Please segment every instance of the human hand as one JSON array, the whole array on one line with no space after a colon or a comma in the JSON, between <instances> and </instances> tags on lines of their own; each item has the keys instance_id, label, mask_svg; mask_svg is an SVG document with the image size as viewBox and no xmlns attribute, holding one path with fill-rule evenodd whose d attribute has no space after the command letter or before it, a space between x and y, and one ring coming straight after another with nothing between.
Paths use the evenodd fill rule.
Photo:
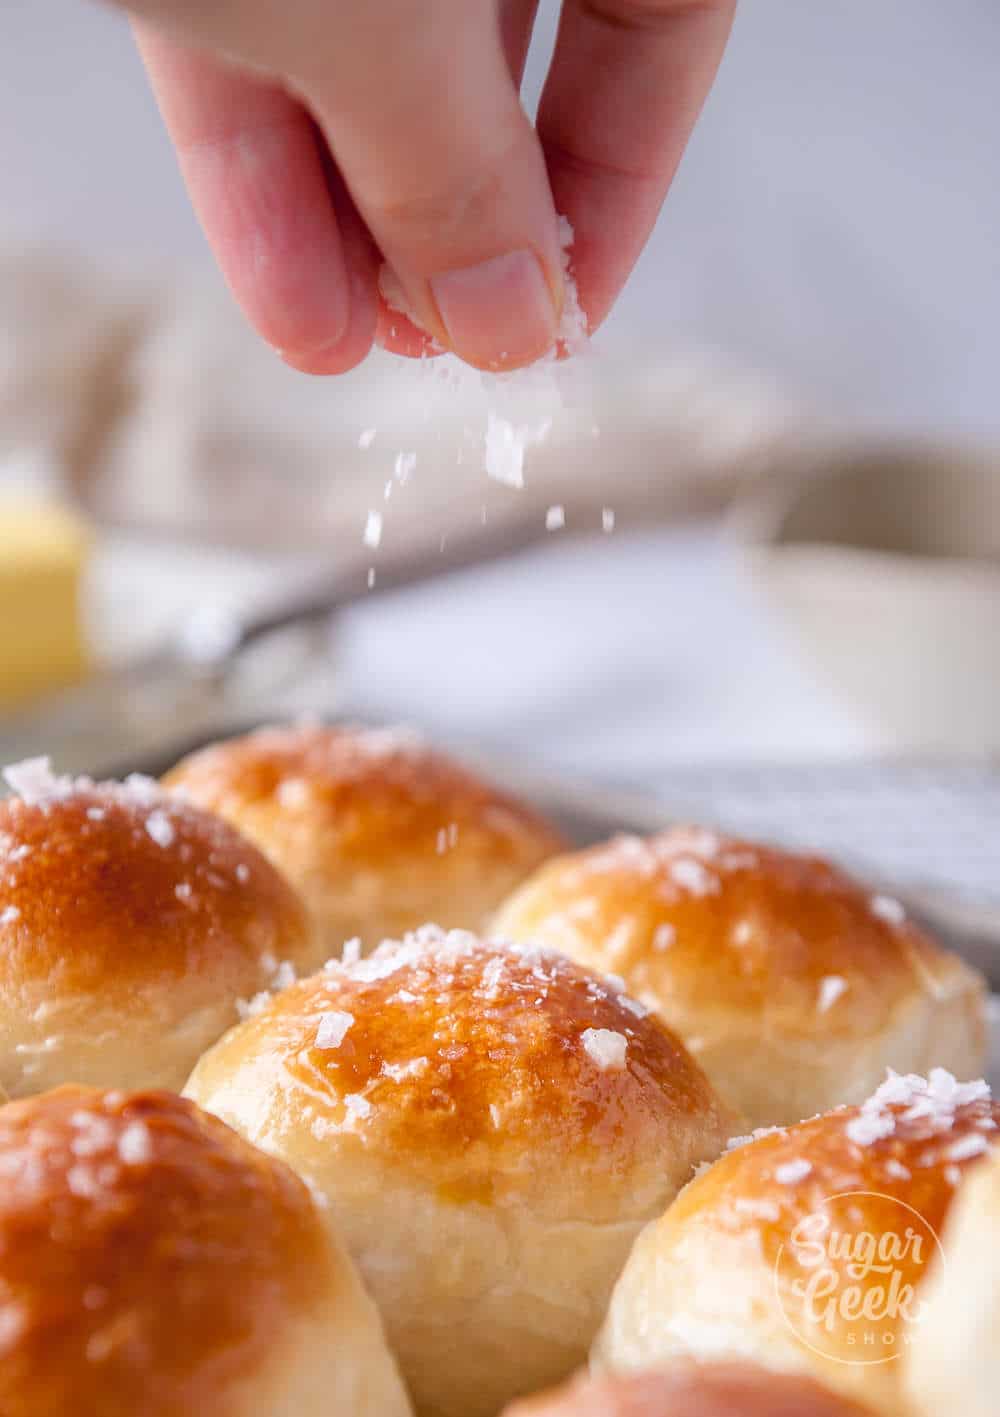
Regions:
<instances>
[{"instance_id":1,"label":"human hand","mask_svg":"<svg viewBox=\"0 0 1000 1417\"><path fill-rule=\"evenodd\" d=\"M591 330L606 316L645 244L721 56L736 0L564 0L557 46L534 129L517 94L539 0L121 0L135 15L137 38L196 210L227 281L250 321L289 364L316 375L344 372L366 356L374 339L401 353L417 354L439 344L477 367L499 369L529 364L553 346L564 296L556 212L574 227L573 269ZM377 280L383 260L393 273L414 323L385 304Z\"/></svg>"}]
</instances>

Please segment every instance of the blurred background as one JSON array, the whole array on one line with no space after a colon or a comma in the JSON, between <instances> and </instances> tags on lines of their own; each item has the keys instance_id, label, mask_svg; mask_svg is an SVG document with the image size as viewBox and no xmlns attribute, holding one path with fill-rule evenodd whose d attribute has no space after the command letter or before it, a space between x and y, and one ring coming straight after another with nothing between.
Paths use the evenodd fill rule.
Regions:
<instances>
[{"instance_id":1,"label":"blurred background","mask_svg":"<svg viewBox=\"0 0 1000 1417\"><path fill-rule=\"evenodd\" d=\"M68 766L115 764L220 726L283 712L345 712L420 723L444 742L476 745L583 780L624 786L682 810L834 846L867 831L885 869L958 881L968 898L1000 897L1000 197L996 161L1000 18L995 0L842 0L837 6L745 0L710 101L646 254L611 321L554 402L552 436L529 451L523 490L491 482L483 467L484 394L476 381L376 357L346 379L316 382L286 370L244 330L209 261L122 18L82 0L5 0L0 17L0 750L6 758L46 746ZM553 31L554 5L544 3L526 91L537 93ZM54 704L49 692L72 680L89 684L87 696Z\"/></svg>"}]
</instances>

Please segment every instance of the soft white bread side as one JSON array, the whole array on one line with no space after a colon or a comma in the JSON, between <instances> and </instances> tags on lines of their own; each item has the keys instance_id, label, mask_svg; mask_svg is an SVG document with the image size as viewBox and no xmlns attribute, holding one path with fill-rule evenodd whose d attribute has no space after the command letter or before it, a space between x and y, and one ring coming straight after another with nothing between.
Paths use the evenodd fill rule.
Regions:
<instances>
[{"instance_id":1,"label":"soft white bread side","mask_svg":"<svg viewBox=\"0 0 1000 1417\"><path fill-rule=\"evenodd\" d=\"M945 1220L964 1172L982 1161L996 1134L1000 1112L985 1083L960 1084L940 1071L928 1080L892 1076L862 1108L845 1108L738 1145L692 1182L660 1219L643 1230L615 1289L608 1316L593 1352L597 1368L637 1372L685 1356L701 1359L746 1358L778 1370L807 1373L882 1412L895 1414L901 1401L903 1356L910 1344L923 1342L919 1300L923 1283L933 1269Z\"/></svg>"},{"instance_id":2,"label":"soft white bread side","mask_svg":"<svg viewBox=\"0 0 1000 1417\"><path fill-rule=\"evenodd\" d=\"M748 1363L696 1363L680 1361L665 1369L638 1374L578 1378L562 1388L510 1407L504 1417L871 1417L870 1410L806 1377L772 1372Z\"/></svg>"},{"instance_id":3,"label":"soft white bread side","mask_svg":"<svg viewBox=\"0 0 1000 1417\"><path fill-rule=\"evenodd\" d=\"M277 995L266 1008L226 1035L196 1066L187 1093L250 1139L289 1162L320 1193L375 1299L419 1413L444 1417L492 1417L507 1400L559 1380L582 1363L633 1240L645 1221L660 1212L701 1162L719 1153L731 1128L730 1117L696 1064L663 1024L602 979L554 954L427 928L402 943L384 945L368 958L334 967Z\"/></svg>"},{"instance_id":4,"label":"soft white bread side","mask_svg":"<svg viewBox=\"0 0 1000 1417\"><path fill-rule=\"evenodd\" d=\"M327 956L338 953L347 940L359 938L365 950L434 919L444 925L478 929L512 888L566 843L540 815L453 761L428 749L414 733L398 730L311 726L267 729L202 750L183 761L164 778L167 787L192 802L219 813L255 842L301 892L322 934Z\"/></svg>"},{"instance_id":5,"label":"soft white bread side","mask_svg":"<svg viewBox=\"0 0 1000 1417\"><path fill-rule=\"evenodd\" d=\"M317 968L324 957L304 908L291 887L259 851L219 818L168 797L149 779L113 784L55 778L37 763L8 771L22 795L0 801L0 1082L11 1096L25 1096L69 1081L96 1085L181 1087L198 1056L239 1018L237 1000L250 998L283 977Z\"/></svg>"},{"instance_id":6,"label":"soft white bread side","mask_svg":"<svg viewBox=\"0 0 1000 1417\"><path fill-rule=\"evenodd\" d=\"M68 1087L0 1108L0 1409L6 1417L136 1417L185 1417L206 1412L223 1417L408 1417L410 1409L374 1310L348 1257L338 1249L305 1186L288 1168L254 1148L189 1102L167 1093L116 1093Z\"/></svg>"},{"instance_id":7,"label":"soft white bread side","mask_svg":"<svg viewBox=\"0 0 1000 1417\"><path fill-rule=\"evenodd\" d=\"M989 1160L972 1172L961 1188L943 1234L943 1262L937 1266L924 1294L925 1314L919 1341L910 1348L907 1361L907 1389L915 1412L922 1417L938 1417L952 1411L964 1417L994 1417L1000 1406L1000 1152L995 1145Z\"/></svg>"},{"instance_id":8,"label":"soft white bread side","mask_svg":"<svg viewBox=\"0 0 1000 1417\"><path fill-rule=\"evenodd\" d=\"M586 966L621 975L629 991L657 1010L686 1043L719 1090L756 1126L793 1122L844 1103L861 1103L881 1081L887 1067L920 1074L940 1065L960 1077L980 1076L986 1057L985 984L979 973L939 946L907 918L899 902L871 893L827 861L736 840L696 828L679 828L648 838L624 837L544 864L499 911L492 926L499 934L556 947Z\"/></svg>"}]
</instances>

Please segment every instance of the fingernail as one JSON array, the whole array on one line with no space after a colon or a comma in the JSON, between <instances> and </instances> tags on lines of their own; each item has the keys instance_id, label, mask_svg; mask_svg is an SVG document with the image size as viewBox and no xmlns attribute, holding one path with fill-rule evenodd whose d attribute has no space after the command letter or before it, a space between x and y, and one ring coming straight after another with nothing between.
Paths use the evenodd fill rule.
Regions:
<instances>
[{"instance_id":1,"label":"fingernail","mask_svg":"<svg viewBox=\"0 0 1000 1417\"><path fill-rule=\"evenodd\" d=\"M465 361L485 369L512 368L528 364L550 350L556 338L557 314L550 290L538 258L531 251L519 250L495 257L476 266L449 271L432 278L431 289L452 349Z\"/></svg>"}]
</instances>

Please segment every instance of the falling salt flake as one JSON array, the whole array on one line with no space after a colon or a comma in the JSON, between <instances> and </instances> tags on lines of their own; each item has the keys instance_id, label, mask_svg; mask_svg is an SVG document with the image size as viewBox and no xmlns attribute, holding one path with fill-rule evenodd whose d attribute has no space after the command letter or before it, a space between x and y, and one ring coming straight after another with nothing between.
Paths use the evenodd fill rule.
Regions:
<instances>
[{"instance_id":1,"label":"falling salt flake","mask_svg":"<svg viewBox=\"0 0 1000 1417\"><path fill-rule=\"evenodd\" d=\"M614 531L615 525L615 513L613 509L609 507L603 507L601 515L602 525L602 530L606 533L610 533Z\"/></svg>"},{"instance_id":2,"label":"falling salt flake","mask_svg":"<svg viewBox=\"0 0 1000 1417\"><path fill-rule=\"evenodd\" d=\"M676 942L676 931L674 926L669 923L663 923L658 926L654 932L652 942L654 949L662 952L670 948Z\"/></svg>"},{"instance_id":3,"label":"falling salt flake","mask_svg":"<svg viewBox=\"0 0 1000 1417\"><path fill-rule=\"evenodd\" d=\"M238 863L235 869L235 875L238 883L245 885L249 882L251 873L248 865L244 863Z\"/></svg>"},{"instance_id":4,"label":"falling salt flake","mask_svg":"<svg viewBox=\"0 0 1000 1417\"><path fill-rule=\"evenodd\" d=\"M564 507L560 504L556 504L549 507L546 512L545 521L545 526L547 531L553 531L561 529L565 526L565 514Z\"/></svg>"},{"instance_id":5,"label":"falling salt flake","mask_svg":"<svg viewBox=\"0 0 1000 1417\"><path fill-rule=\"evenodd\" d=\"M877 893L870 899L870 908L876 917L890 924L899 925L905 922L906 916L904 908L900 902L891 897Z\"/></svg>"},{"instance_id":6,"label":"falling salt flake","mask_svg":"<svg viewBox=\"0 0 1000 1417\"><path fill-rule=\"evenodd\" d=\"M490 1104L489 1111L492 1125L495 1130L501 1130L502 1116L499 1107L495 1104Z\"/></svg>"},{"instance_id":7,"label":"falling salt flake","mask_svg":"<svg viewBox=\"0 0 1000 1417\"><path fill-rule=\"evenodd\" d=\"M91 806L87 809L86 814L87 818L92 821L99 821L104 820L106 813L103 808Z\"/></svg>"},{"instance_id":8,"label":"falling salt flake","mask_svg":"<svg viewBox=\"0 0 1000 1417\"><path fill-rule=\"evenodd\" d=\"M316 1033L315 1046L320 1049L338 1049L355 1021L353 1015L348 1012L340 1011L331 1011L321 1015Z\"/></svg>"},{"instance_id":9,"label":"falling salt flake","mask_svg":"<svg viewBox=\"0 0 1000 1417\"><path fill-rule=\"evenodd\" d=\"M168 848L174 843L176 834L172 824L164 811L158 810L151 813L145 820L145 830L152 840L159 846L164 849Z\"/></svg>"},{"instance_id":10,"label":"falling salt flake","mask_svg":"<svg viewBox=\"0 0 1000 1417\"><path fill-rule=\"evenodd\" d=\"M11 905L0 911L0 927L12 924L20 918L21 912L18 907Z\"/></svg>"},{"instance_id":11,"label":"falling salt flake","mask_svg":"<svg viewBox=\"0 0 1000 1417\"><path fill-rule=\"evenodd\" d=\"M193 893L191 884L186 881L177 884L174 889L175 898L183 902L189 902L192 898Z\"/></svg>"},{"instance_id":12,"label":"falling salt flake","mask_svg":"<svg viewBox=\"0 0 1000 1417\"><path fill-rule=\"evenodd\" d=\"M558 333L558 337L568 354L576 353L586 344L588 336L587 320L581 306L577 284L572 269L571 249L574 241L574 229L568 218L560 214L558 218L558 233L560 242L564 284L564 300Z\"/></svg>"},{"instance_id":13,"label":"falling salt flake","mask_svg":"<svg viewBox=\"0 0 1000 1417\"><path fill-rule=\"evenodd\" d=\"M601 1070L614 1069L621 1069L625 1068L628 1040L624 1035L613 1030L589 1028L583 1031L581 1037L585 1050Z\"/></svg>"},{"instance_id":14,"label":"falling salt flake","mask_svg":"<svg viewBox=\"0 0 1000 1417\"><path fill-rule=\"evenodd\" d=\"M374 588L376 577L375 567L370 567L367 574L367 583L368 589Z\"/></svg>"},{"instance_id":15,"label":"falling salt flake","mask_svg":"<svg viewBox=\"0 0 1000 1417\"><path fill-rule=\"evenodd\" d=\"M804 1159L797 1159L778 1166L775 1170L775 1180L782 1185L794 1185L807 1177L812 1171L812 1163Z\"/></svg>"},{"instance_id":16,"label":"falling salt flake","mask_svg":"<svg viewBox=\"0 0 1000 1417\"><path fill-rule=\"evenodd\" d=\"M945 1157L952 1162L957 1162L970 1159L989 1150L989 1143L986 1137L980 1132L974 1132L958 1139L946 1150Z\"/></svg>"},{"instance_id":17,"label":"falling salt flake","mask_svg":"<svg viewBox=\"0 0 1000 1417\"><path fill-rule=\"evenodd\" d=\"M354 1119L363 1119L369 1117L373 1110L372 1104L361 1094L351 1094L344 1097L344 1105L349 1115Z\"/></svg>"},{"instance_id":18,"label":"falling salt flake","mask_svg":"<svg viewBox=\"0 0 1000 1417\"><path fill-rule=\"evenodd\" d=\"M363 538L364 545L371 549L377 549L381 543L383 524L383 518L381 513L375 510L370 510L367 515Z\"/></svg>"},{"instance_id":19,"label":"falling salt flake","mask_svg":"<svg viewBox=\"0 0 1000 1417\"><path fill-rule=\"evenodd\" d=\"M417 464L417 454L413 452L401 452L397 454L394 464L394 475L397 481L402 485L407 482L415 469Z\"/></svg>"},{"instance_id":20,"label":"falling salt flake","mask_svg":"<svg viewBox=\"0 0 1000 1417\"><path fill-rule=\"evenodd\" d=\"M520 489L524 487L524 461L527 448L544 442L551 428L552 419L546 418L536 425L514 425L510 420L489 411L485 436L485 468L488 476L505 485Z\"/></svg>"},{"instance_id":21,"label":"falling salt flake","mask_svg":"<svg viewBox=\"0 0 1000 1417\"><path fill-rule=\"evenodd\" d=\"M372 445L376 437L377 432L377 428L368 428L361 432L358 439L358 447L363 450L369 449Z\"/></svg>"},{"instance_id":22,"label":"falling salt flake","mask_svg":"<svg viewBox=\"0 0 1000 1417\"><path fill-rule=\"evenodd\" d=\"M152 1140L149 1129L142 1121L129 1122L122 1132L118 1142L118 1150L121 1160L128 1165L138 1165L150 1160L152 1156Z\"/></svg>"},{"instance_id":23,"label":"falling salt flake","mask_svg":"<svg viewBox=\"0 0 1000 1417\"><path fill-rule=\"evenodd\" d=\"M958 1187L962 1180L962 1173L960 1169L957 1165L952 1164L945 1168L944 1175L947 1184L954 1189Z\"/></svg>"},{"instance_id":24,"label":"falling salt flake","mask_svg":"<svg viewBox=\"0 0 1000 1417\"><path fill-rule=\"evenodd\" d=\"M894 1158L890 1158L884 1163L884 1168L887 1174L901 1180L908 1181L912 1179L912 1172L904 1165Z\"/></svg>"},{"instance_id":25,"label":"falling salt flake","mask_svg":"<svg viewBox=\"0 0 1000 1417\"><path fill-rule=\"evenodd\" d=\"M847 980L837 975L824 976L820 981L817 1008L819 1013L826 1013L849 988Z\"/></svg>"}]
</instances>

